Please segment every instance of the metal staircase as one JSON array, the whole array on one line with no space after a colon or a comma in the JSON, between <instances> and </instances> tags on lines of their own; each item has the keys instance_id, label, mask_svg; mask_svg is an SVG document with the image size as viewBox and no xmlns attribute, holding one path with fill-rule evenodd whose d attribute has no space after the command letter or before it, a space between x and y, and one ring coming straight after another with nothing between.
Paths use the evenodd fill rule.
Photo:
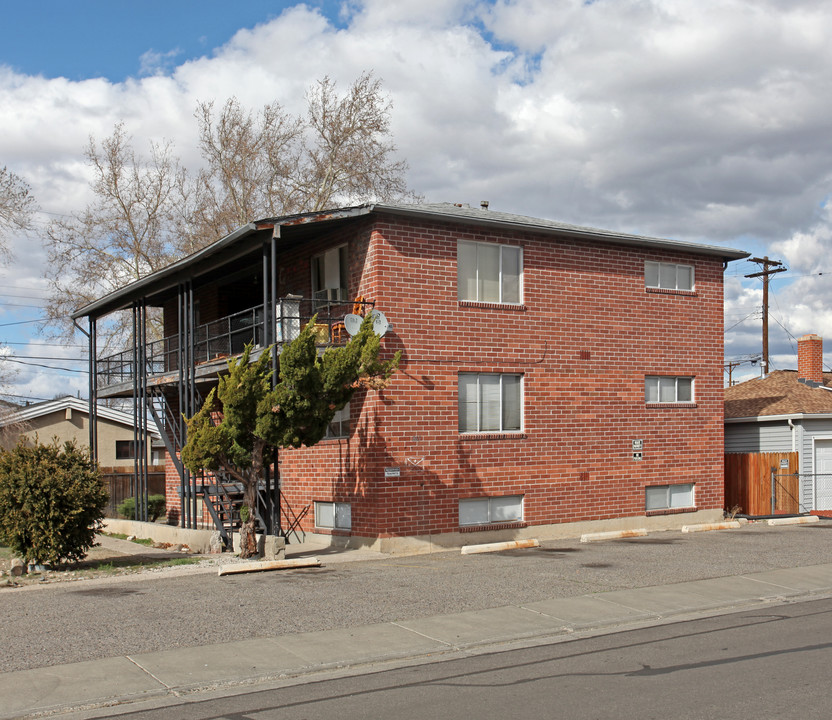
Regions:
<instances>
[{"instance_id":1,"label":"metal staircase","mask_svg":"<svg viewBox=\"0 0 832 720\"><path fill-rule=\"evenodd\" d=\"M148 407L179 476L183 526L196 527L202 517L200 498L227 550L233 549L232 538L234 532L238 532L242 523L240 511L244 504L243 485L223 470L197 476L193 476L181 462L179 454L185 442L184 428L172 410L163 392L157 388L149 389ZM276 494L271 492L270 481L260 482L257 491L257 502L254 510L257 533L270 533L281 536L289 543L291 536L301 543L306 535L299 525L311 508L307 504L297 513L290 507L278 486Z\"/></svg>"}]
</instances>

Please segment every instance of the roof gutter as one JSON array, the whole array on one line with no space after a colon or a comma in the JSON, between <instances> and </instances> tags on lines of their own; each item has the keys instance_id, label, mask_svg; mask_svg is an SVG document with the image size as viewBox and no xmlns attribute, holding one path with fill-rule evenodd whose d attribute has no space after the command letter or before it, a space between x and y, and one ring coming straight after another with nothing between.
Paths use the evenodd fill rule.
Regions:
<instances>
[{"instance_id":1,"label":"roof gutter","mask_svg":"<svg viewBox=\"0 0 832 720\"><path fill-rule=\"evenodd\" d=\"M724 423L729 424L755 422L778 422L794 420L827 420L832 419L832 413L796 413L792 414L785 414L765 416L753 416L730 418L725 418Z\"/></svg>"}]
</instances>

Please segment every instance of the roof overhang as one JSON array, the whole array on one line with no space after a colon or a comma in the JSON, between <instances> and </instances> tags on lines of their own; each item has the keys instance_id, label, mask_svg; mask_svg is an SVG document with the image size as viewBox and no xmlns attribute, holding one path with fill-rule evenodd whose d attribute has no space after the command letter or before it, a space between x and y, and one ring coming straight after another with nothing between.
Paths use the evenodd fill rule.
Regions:
<instances>
[{"instance_id":1,"label":"roof overhang","mask_svg":"<svg viewBox=\"0 0 832 720\"><path fill-rule=\"evenodd\" d=\"M601 242L650 249L667 250L719 258L724 262L748 257L751 253L731 248L621 233L494 211L447 204L407 204L377 203L259 220L246 225L206 247L164 268L113 292L75 311L71 316L73 320L88 316L94 318L129 307L131 303L152 296L173 291L182 280L185 269L193 279L223 264L246 256L260 248L266 238L278 237L282 244L300 241L330 224L339 223L375 213L391 215L425 221L471 225L489 228Z\"/></svg>"},{"instance_id":2,"label":"roof overhang","mask_svg":"<svg viewBox=\"0 0 832 720\"><path fill-rule=\"evenodd\" d=\"M749 252L732 248L615 232L601 229L577 226L546 220L491 211L468 208L456 208L447 212L437 212L432 205L400 205L379 203L372 206L373 211L401 216L422 219L428 218L463 224L491 227L549 235L632 246L636 247L678 251L710 256L716 256L725 261L739 260L750 256Z\"/></svg>"},{"instance_id":3,"label":"roof overhang","mask_svg":"<svg viewBox=\"0 0 832 720\"><path fill-rule=\"evenodd\" d=\"M89 410L89 402L72 396L66 396L57 399L28 406L7 414L0 416L0 426L25 422L57 412L64 411L68 409L88 416ZM133 415L102 405L97 405L96 412L99 419L105 419L129 427L134 427ZM161 440L161 433L154 427L148 427L149 434Z\"/></svg>"},{"instance_id":4,"label":"roof overhang","mask_svg":"<svg viewBox=\"0 0 832 720\"><path fill-rule=\"evenodd\" d=\"M130 303L148 294L157 294L174 288L181 282L183 270L188 269L197 275L213 267L218 263L226 263L244 256L261 247L264 233L271 231L270 236L284 240L296 235L304 235L306 228L368 215L371 210L369 205L341 209L259 220L248 224L206 247L138 280L131 283L75 311L71 316L74 321L86 316L97 317L129 307Z\"/></svg>"},{"instance_id":5,"label":"roof overhang","mask_svg":"<svg viewBox=\"0 0 832 720\"><path fill-rule=\"evenodd\" d=\"M746 423L781 422L791 420L828 420L832 419L832 413L795 413L793 414L786 414L762 416L755 416L728 418L724 419L725 424Z\"/></svg>"}]
</instances>

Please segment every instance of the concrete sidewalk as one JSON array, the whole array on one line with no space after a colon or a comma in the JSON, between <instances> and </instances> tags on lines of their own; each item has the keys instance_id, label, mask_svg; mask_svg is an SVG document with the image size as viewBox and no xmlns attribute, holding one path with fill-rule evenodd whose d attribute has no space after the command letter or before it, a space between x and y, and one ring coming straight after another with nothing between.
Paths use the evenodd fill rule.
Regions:
<instances>
[{"instance_id":1,"label":"concrete sidewalk","mask_svg":"<svg viewBox=\"0 0 832 720\"><path fill-rule=\"evenodd\" d=\"M358 627L178 649L0 674L0 718L19 718L31 714L126 703L230 685L296 677L371 664L457 657L461 654L507 647L511 643L555 642L581 632L655 624L675 619L734 611L764 604L832 595L832 563L652 587L620 590L568 598L554 598L539 602Z\"/></svg>"}]
</instances>

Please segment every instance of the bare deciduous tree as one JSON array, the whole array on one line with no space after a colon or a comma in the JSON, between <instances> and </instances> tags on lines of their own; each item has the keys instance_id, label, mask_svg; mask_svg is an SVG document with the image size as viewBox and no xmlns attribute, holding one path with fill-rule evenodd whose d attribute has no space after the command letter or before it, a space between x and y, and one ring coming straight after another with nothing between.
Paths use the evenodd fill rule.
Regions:
<instances>
[{"instance_id":1,"label":"bare deciduous tree","mask_svg":"<svg viewBox=\"0 0 832 720\"><path fill-rule=\"evenodd\" d=\"M172 201L185 178L178 161L173 155L170 144L152 145L149 160L135 154L123 124L117 124L113 134L98 144L92 137L84 155L95 173L91 185L96 197L83 211L68 218L51 221L45 233L50 262L47 274L52 290L46 313L53 323L70 331L68 317L72 311L112 291L167 265L177 257L173 229ZM119 333L115 332L111 340L118 342Z\"/></svg>"},{"instance_id":2,"label":"bare deciduous tree","mask_svg":"<svg viewBox=\"0 0 832 720\"><path fill-rule=\"evenodd\" d=\"M390 103L383 94L381 83L370 73L363 73L341 97L333 80L325 77L308 92L306 116L291 115L275 101L255 113L231 97L218 111L212 101L199 103L195 112L204 167L194 174L184 171L170 144L152 145L148 160L136 155L123 124L116 125L113 135L99 144L92 137L85 155L94 172L92 187L96 198L83 212L49 224L47 235L52 295L48 309L50 320L70 330L66 318L74 310L185 255L200 249L255 219L324 209L339 204L414 198L405 185L406 162L395 159L395 147L390 138ZM106 349L125 337L130 324L115 322L111 334L99 326L99 338L111 340Z\"/></svg>"},{"instance_id":3,"label":"bare deciduous tree","mask_svg":"<svg viewBox=\"0 0 832 720\"><path fill-rule=\"evenodd\" d=\"M24 180L4 166L0 170L0 261L7 262L10 258L10 252L4 238L8 232L16 230L25 231L30 229L32 216L36 208L35 202L28 185Z\"/></svg>"},{"instance_id":4,"label":"bare deciduous tree","mask_svg":"<svg viewBox=\"0 0 832 720\"><path fill-rule=\"evenodd\" d=\"M200 103L195 114L199 123L200 145L207 166L197 177L191 193L191 213L185 212L182 237L187 239L189 250L198 249L256 218L322 210L337 205L372 201L416 199L406 186L407 162L395 159L396 148L390 137L391 102L384 97L381 82L370 73L363 73L341 97L335 82L326 76L307 93L307 114L301 118L289 114L275 101L256 114L242 108L236 98L230 98L218 112L210 102Z\"/></svg>"},{"instance_id":5,"label":"bare deciduous tree","mask_svg":"<svg viewBox=\"0 0 832 720\"><path fill-rule=\"evenodd\" d=\"M411 196L405 183L406 161L393 159L396 149L390 138L390 103L383 95L380 81L367 72L354 82L344 97L338 97L335 81L326 76L308 93L308 133L300 171L295 178L304 209L321 210L341 202L359 202L363 200L393 200Z\"/></svg>"},{"instance_id":6,"label":"bare deciduous tree","mask_svg":"<svg viewBox=\"0 0 832 720\"><path fill-rule=\"evenodd\" d=\"M213 102L199 102L195 115L199 124L200 148L207 166L197 174L190 192L192 209L182 213L187 222L188 249L194 249L220 238L256 218L280 214L288 204L286 194L287 178L293 177L297 170L298 143L301 137L302 127L300 120L285 113L277 101L267 105L257 114L242 108L236 98L230 98L216 116Z\"/></svg>"}]
</instances>

